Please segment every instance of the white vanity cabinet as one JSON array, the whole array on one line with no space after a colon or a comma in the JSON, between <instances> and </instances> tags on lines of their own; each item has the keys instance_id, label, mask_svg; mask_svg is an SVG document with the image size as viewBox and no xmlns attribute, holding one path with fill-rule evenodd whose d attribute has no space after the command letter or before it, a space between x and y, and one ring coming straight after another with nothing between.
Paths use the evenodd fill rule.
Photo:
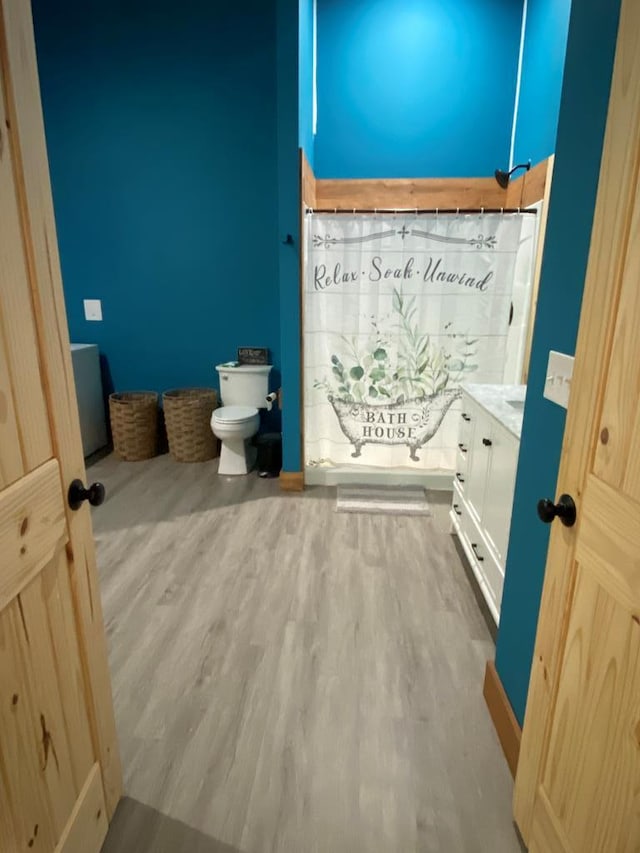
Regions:
<instances>
[{"instance_id":1,"label":"white vanity cabinet","mask_svg":"<svg viewBox=\"0 0 640 853\"><path fill-rule=\"evenodd\" d=\"M459 538L490 610L497 624L499 619L519 450L519 439L522 416L521 402L524 398L524 390L519 386L471 386L464 387L452 505L450 516L453 529ZM491 402L491 409L487 408L480 400Z\"/></svg>"}]
</instances>

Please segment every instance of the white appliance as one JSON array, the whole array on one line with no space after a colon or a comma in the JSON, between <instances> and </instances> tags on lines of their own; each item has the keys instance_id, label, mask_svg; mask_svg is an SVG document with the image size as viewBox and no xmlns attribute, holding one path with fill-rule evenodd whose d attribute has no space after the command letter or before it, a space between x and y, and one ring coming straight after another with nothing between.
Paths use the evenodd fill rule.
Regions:
<instances>
[{"instance_id":1,"label":"white appliance","mask_svg":"<svg viewBox=\"0 0 640 853\"><path fill-rule=\"evenodd\" d=\"M83 451L85 458L106 446L108 442L99 356L99 351L97 345L83 344L71 344L72 361L78 405Z\"/></svg>"},{"instance_id":2,"label":"white appliance","mask_svg":"<svg viewBox=\"0 0 640 853\"><path fill-rule=\"evenodd\" d=\"M222 407L214 410L211 420L212 431L221 441L222 445L218 473L222 475L243 475L251 472L256 460L256 450L249 441L258 431L260 422L259 409L268 407L269 377L272 365L240 365L230 363L216 366L219 375Z\"/></svg>"}]
</instances>

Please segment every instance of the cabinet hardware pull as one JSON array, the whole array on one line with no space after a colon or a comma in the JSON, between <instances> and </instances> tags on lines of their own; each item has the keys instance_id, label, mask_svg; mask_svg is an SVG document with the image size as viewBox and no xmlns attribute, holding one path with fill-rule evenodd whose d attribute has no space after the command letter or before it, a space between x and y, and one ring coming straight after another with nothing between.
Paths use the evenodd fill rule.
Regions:
<instances>
[{"instance_id":1,"label":"cabinet hardware pull","mask_svg":"<svg viewBox=\"0 0 640 853\"><path fill-rule=\"evenodd\" d=\"M453 504L453 508L455 513L459 516L463 515L462 514L462 512L459 508L459 505L457 504Z\"/></svg>"},{"instance_id":2,"label":"cabinet hardware pull","mask_svg":"<svg viewBox=\"0 0 640 853\"><path fill-rule=\"evenodd\" d=\"M466 454L467 453L467 449L465 445L461 443L459 443L458 446L460 450L463 454Z\"/></svg>"},{"instance_id":3,"label":"cabinet hardware pull","mask_svg":"<svg viewBox=\"0 0 640 853\"><path fill-rule=\"evenodd\" d=\"M462 417L466 422L470 422L471 421L471 417L467 414L466 413L462 413Z\"/></svg>"},{"instance_id":4,"label":"cabinet hardware pull","mask_svg":"<svg viewBox=\"0 0 640 853\"><path fill-rule=\"evenodd\" d=\"M456 477L460 483L464 483L465 481L461 474L458 471L456 474Z\"/></svg>"},{"instance_id":5,"label":"cabinet hardware pull","mask_svg":"<svg viewBox=\"0 0 640 853\"><path fill-rule=\"evenodd\" d=\"M478 547L476 543L472 543L472 545L471 546L478 561L480 562L484 561L484 557L480 556L477 550L477 546Z\"/></svg>"},{"instance_id":6,"label":"cabinet hardware pull","mask_svg":"<svg viewBox=\"0 0 640 853\"><path fill-rule=\"evenodd\" d=\"M492 442L490 439L484 438L483 437L482 442L485 447L490 447L492 446Z\"/></svg>"}]
</instances>

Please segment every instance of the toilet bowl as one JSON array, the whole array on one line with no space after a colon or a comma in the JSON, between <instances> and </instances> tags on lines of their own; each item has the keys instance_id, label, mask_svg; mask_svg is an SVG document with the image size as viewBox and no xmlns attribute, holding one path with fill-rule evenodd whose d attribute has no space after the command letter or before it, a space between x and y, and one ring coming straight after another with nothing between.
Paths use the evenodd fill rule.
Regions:
<instances>
[{"instance_id":1,"label":"toilet bowl","mask_svg":"<svg viewBox=\"0 0 640 853\"><path fill-rule=\"evenodd\" d=\"M218 473L222 475L243 475L249 473L255 464L256 456L256 449L251 445L249 440L258 432L260 421L258 409L250 406L224 406L212 412L211 427L214 435L221 440L221 452Z\"/></svg>"}]
</instances>

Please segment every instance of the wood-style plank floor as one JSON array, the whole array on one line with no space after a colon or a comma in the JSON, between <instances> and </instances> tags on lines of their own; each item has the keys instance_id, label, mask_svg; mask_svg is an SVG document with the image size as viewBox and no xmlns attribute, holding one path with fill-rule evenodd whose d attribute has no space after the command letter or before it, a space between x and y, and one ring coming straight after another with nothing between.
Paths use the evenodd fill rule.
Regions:
<instances>
[{"instance_id":1,"label":"wood-style plank floor","mask_svg":"<svg viewBox=\"0 0 640 853\"><path fill-rule=\"evenodd\" d=\"M94 515L117 720L125 773L126 797L119 807L104 849L105 853L428 853L517 853L521 849L511 822L512 783L481 696L484 665L494 648L448 530L445 505L435 502L433 518L335 514L335 491L315 488L299 495L282 495L276 481L217 477L214 463L181 466L165 456L143 463L123 463L111 456L91 467L89 477L105 482L109 499Z\"/></svg>"}]
</instances>

